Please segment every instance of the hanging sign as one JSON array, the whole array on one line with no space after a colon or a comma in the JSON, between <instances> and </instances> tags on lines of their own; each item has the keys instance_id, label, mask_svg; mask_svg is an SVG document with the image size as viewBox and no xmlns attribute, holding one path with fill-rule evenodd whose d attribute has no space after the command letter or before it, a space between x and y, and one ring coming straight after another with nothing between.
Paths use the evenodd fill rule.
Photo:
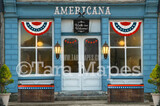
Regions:
<instances>
[{"instance_id":1,"label":"hanging sign","mask_svg":"<svg viewBox=\"0 0 160 106\"><path fill-rule=\"evenodd\" d=\"M22 22L22 24L25 30L32 35L37 36L39 36L47 32L49 29L52 23L53 22L39 22L35 21L37 22Z\"/></svg>"},{"instance_id":2,"label":"hanging sign","mask_svg":"<svg viewBox=\"0 0 160 106\"><path fill-rule=\"evenodd\" d=\"M124 21L122 22L110 22L111 26L116 33L122 36L130 36L134 34L138 31L140 27L142 22L130 22Z\"/></svg>"},{"instance_id":3,"label":"hanging sign","mask_svg":"<svg viewBox=\"0 0 160 106\"><path fill-rule=\"evenodd\" d=\"M74 20L74 33L88 33L89 31L89 20Z\"/></svg>"}]
</instances>

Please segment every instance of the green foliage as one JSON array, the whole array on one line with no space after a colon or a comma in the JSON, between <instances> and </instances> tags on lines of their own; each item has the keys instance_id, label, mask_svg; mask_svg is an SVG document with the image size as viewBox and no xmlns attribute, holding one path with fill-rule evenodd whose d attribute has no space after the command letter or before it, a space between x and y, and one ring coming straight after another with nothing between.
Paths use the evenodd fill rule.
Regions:
<instances>
[{"instance_id":1,"label":"green foliage","mask_svg":"<svg viewBox=\"0 0 160 106\"><path fill-rule=\"evenodd\" d=\"M156 89L152 92L155 93L159 93L159 91L160 90Z\"/></svg>"},{"instance_id":2,"label":"green foliage","mask_svg":"<svg viewBox=\"0 0 160 106\"><path fill-rule=\"evenodd\" d=\"M150 78L148 81L148 83L152 84L156 86L157 86L157 90L154 91L157 91L154 93L157 93L158 90L158 94L160 91L160 65L156 64L155 68L153 69L150 75L151 80Z\"/></svg>"},{"instance_id":3,"label":"green foliage","mask_svg":"<svg viewBox=\"0 0 160 106\"><path fill-rule=\"evenodd\" d=\"M13 83L14 81L15 80L11 79L12 75L7 65L4 64L1 68L0 71L0 85L1 93L6 93L7 91L5 87L9 84Z\"/></svg>"}]
</instances>

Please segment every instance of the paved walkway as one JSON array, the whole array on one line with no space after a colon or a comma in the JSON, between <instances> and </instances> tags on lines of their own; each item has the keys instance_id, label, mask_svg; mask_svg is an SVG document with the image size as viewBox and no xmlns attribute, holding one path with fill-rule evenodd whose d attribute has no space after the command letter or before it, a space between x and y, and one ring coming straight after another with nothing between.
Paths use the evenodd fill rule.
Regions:
<instances>
[{"instance_id":1,"label":"paved walkway","mask_svg":"<svg viewBox=\"0 0 160 106\"><path fill-rule=\"evenodd\" d=\"M9 106L153 106L153 104L151 103L114 103L110 104L106 102L108 101L102 100L98 100L93 101L56 101L53 103L43 103L45 102L39 103L41 102L37 103L23 103L11 102L10 101Z\"/></svg>"}]
</instances>

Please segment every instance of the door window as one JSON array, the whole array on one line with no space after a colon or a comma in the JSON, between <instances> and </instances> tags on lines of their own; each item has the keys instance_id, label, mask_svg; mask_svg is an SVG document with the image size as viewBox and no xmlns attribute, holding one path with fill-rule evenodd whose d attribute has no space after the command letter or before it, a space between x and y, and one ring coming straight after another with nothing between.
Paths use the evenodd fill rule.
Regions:
<instances>
[{"instance_id":1,"label":"door window","mask_svg":"<svg viewBox=\"0 0 160 106\"><path fill-rule=\"evenodd\" d=\"M79 66L78 63L78 40L74 38L66 38L68 39L64 39L64 66L66 66L67 66L67 67L64 69L67 70L69 70L69 69L66 69L69 66L71 70L70 71L72 72L70 73L78 73ZM65 71L66 74L68 71Z\"/></svg>"},{"instance_id":2,"label":"door window","mask_svg":"<svg viewBox=\"0 0 160 106\"><path fill-rule=\"evenodd\" d=\"M84 71L88 73L93 73L98 71L99 61L99 44L98 46L99 42L98 39L94 38L87 38L89 39L85 39L84 42L84 58L85 70Z\"/></svg>"}]
</instances>

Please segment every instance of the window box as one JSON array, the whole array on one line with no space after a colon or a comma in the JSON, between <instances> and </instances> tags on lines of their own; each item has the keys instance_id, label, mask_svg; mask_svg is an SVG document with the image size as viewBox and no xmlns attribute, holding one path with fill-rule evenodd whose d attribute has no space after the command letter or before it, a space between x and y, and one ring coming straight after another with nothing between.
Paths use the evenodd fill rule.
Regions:
<instances>
[{"instance_id":1,"label":"window box","mask_svg":"<svg viewBox=\"0 0 160 106\"><path fill-rule=\"evenodd\" d=\"M108 99L107 99L109 103L112 102L144 102L144 85L108 85Z\"/></svg>"},{"instance_id":2,"label":"window box","mask_svg":"<svg viewBox=\"0 0 160 106\"><path fill-rule=\"evenodd\" d=\"M54 102L54 85L19 85L18 88L18 101L21 102Z\"/></svg>"}]
</instances>

